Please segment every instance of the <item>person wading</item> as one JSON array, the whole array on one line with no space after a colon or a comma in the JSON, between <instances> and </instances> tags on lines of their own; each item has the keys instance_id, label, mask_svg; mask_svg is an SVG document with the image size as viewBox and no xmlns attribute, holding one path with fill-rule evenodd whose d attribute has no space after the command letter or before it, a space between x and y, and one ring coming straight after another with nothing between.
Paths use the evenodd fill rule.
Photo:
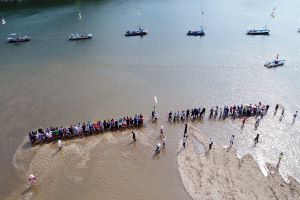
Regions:
<instances>
[{"instance_id":1,"label":"person wading","mask_svg":"<svg viewBox=\"0 0 300 200\"><path fill-rule=\"evenodd\" d=\"M257 134L254 140L255 144L257 144L259 139L259 134Z\"/></svg>"},{"instance_id":2,"label":"person wading","mask_svg":"<svg viewBox=\"0 0 300 200\"><path fill-rule=\"evenodd\" d=\"M230 141L230 146L233 146L235 136L233 135L232 134Z\"/></svg>"},{"instance_id":3,"label":"person wading","mask_svg":"<svg viewBox=\"0 0 300 200\"><path fill-rule=\"evenodd\" d=\"M187 140L187 136L184 136L183 139L183 147L185 150Z\"/></svg>"},{"instance_id":4,"label":"person wading","mask_svg":"<svg viewBox=\"0 0 300 200\"><path fill-rule=\"evenodd\" d=\"M58 140L58 151L62 150L62 141L60 140Z\"/></svg>"},{"instance_id":5,"label":"person wading","mask_svg":"<svg viewBox=\"0 0 300 200\"><path fill-rule=\"evenodd\" d=\"M293 124L294 124L297 117L298 112L297 110L293 116Z\"/></svg>"},{"instance_id":6,"label":"person wading","mask_svg":"<svg viewBox=\"0 0 300 200\"><path fill-rule=\"evenodd\" d=\"M163 148L165 148L166 142L166 136L164 135L162 140L163 146Z\"/></svg>"},{"instance_id":7,"label":"person wading","mask_svg":"<svg viewBox=\"0 0 300 200\"><path fill-rule=\"evenodd\" d=\"M209 150L211 150L213 145L213 141L210 137L209 139Z\"/></svg>"},{"instance_id":8,"label":"person wading","mask_svg":"<svg viewBox=\"0 0 300 200\"><path fill-rule=\"evenodd\" d=\"M184 134L185 136L187 133L187 127L188 127L187 123L185 123Z\"/></svg>"},{"instance_id":9,"label":"person wading","mask_svg":"<svg viewBox=\"0 0 300 200\"><path fill-rule=\"evenodd\" d=\"M242 127L244 127L246 121L246 117L244 117L242 121Z\"/></svg>"},{"instance_id":10,"label":"person wading","mask_svg":"<svg viewBox=\"0 0 300 200\"><path fill-rule=\"evenodd\" d=\"M136 135L132 130L132 137L134 142L136 142Z\"/></svg>"}]
</instances>

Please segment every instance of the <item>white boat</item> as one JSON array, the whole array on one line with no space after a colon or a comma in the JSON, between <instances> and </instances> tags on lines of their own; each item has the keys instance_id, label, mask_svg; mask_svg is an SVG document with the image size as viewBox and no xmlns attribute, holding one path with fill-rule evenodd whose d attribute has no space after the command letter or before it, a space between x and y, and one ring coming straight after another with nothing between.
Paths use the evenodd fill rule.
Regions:
<instances>
[{"instance_id":1,"label":"white boat","mask_svg":"<svg viewBox=\"0 0 300 200\"><path fill-rule=\"evenodd\" d=\"M261 29L254 29L256 28L252 29L246 31L247 35L269 35L270 31L271 30L267 29L267 25L266 25ZM273 18L275 18L275 11L276 7L274 7L270 16Z\"/></svg>"},{"instance_id":2,"label":"white boat","mask_svg":"<svg viewBox=\"0 0 300 200\"><path fill-rule=\"evenodd\" d=\"M251 29L247 31L247 35L269 35L270 31L269 29L264 28L262 29Z\"/></svg>"},{"instance_id":3,"label":"white boat","mask_svg":"<svg viewBox=\"0 0 300 200\"><path fill-rule=\"evenodd\" d=\"M278 67L279 66L283 66L285 64L285 60L280 60L276 59L270 62L265 63L265 65L264 66L268 68Z\"/></svg>"},{"instance_id":4,"label":"white boat","mask_svg":"<svg viewBox=\"0 0 300 200\"><path fill-rule=\"evenodd\" d=\"M85 34L81 34L73 33L75 34L71 34L69 37L69 40L74 41L75 40L79 40L92 39L92 34L88 34L84 35Z\"/></svg>"},{"instance_id":5,"label":"white boat","mask_svg":"<svg viewBox=\"0 0 300 200\"><path fill-rule=\"evenodd\" d=\"M31 37L25 36L19 36L15 33L10 34L10 37L7 38L7 39L9 43L14 43L27 42L31 40Z\"/></svg>"}]
</instances>

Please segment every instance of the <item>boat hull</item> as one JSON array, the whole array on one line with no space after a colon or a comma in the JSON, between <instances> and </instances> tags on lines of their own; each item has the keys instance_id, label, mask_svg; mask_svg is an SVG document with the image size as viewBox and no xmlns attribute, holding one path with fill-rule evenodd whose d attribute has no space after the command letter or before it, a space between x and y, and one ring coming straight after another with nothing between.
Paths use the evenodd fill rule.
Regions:
<instances>
[{"instance_id":1,"label":"boat hull","mask_svg":"<svg viewBox=\"0 0 300 200\"><path fill-rule=\"evenodd\" d=\"M203 36L206 34L202 31L189 31L187 34L187 36Z\"/></svg>"},{"instance_id":2,"label":"boat hull","mask_svg":"<svg viewBox=\"0 0 300 200\"><path fill-rule=\"evenodd\" d=\"M69 38L70 41L85 40L92 39L92 37L82 37L78 38Z\"/></svg>"},{"instance_id":3,"label":"boat hull","mask_svg":"<svg viewBox=\"0 0 300 200\"><path fill-rule=\"evenodd\" d=\"M285 64L285 61L283 60L279 61L277 63L274 61L266 63L264 66L268 68L272 68L282 66Z\"/></svg>"},{"instance_id":4,"label":"boat hull","mask_svg":"<svg viewBox=\"0 0 300 200\"><path fill-rule=\"evenodd\" d=\"M89 35L84 35L78 36L80 35L70 36L69 39L70 41L85 40L92 39L92 34L87 34Z\"/></svg>"},{"instance_id":5,"label":"boat hull","mask_svg":"<svg viewBox=\"0 0 300 200\"><path fill-rule=\"evenodd\" d=\"M269 30L259 31L260 30L256 31L250 31L252 30L248 31L247 30L247 35L269 35L270 31Z\"/></svg>"},{"instance_id":6,"label":"boat hull","mask_svg":"<svg viewBox=\"0 0 300 200\"><path fill-rule=\"evenodd\" d=\"M126 37L137 36L144 36L148 34L148 33L144 31L142 32L133 31L131 32L126 32L125 35Z\"/></svg>"},{"instance_id":7,"label":"boat hull","mask_svg":"<svg viewBox=\"0 0 300 200\"><path fill-rule=\"evenodd\" d=\"M28 42L32 39L28 38L26 39L8 39L8 43L19 43Z\"/></svg>"}]
</instances>

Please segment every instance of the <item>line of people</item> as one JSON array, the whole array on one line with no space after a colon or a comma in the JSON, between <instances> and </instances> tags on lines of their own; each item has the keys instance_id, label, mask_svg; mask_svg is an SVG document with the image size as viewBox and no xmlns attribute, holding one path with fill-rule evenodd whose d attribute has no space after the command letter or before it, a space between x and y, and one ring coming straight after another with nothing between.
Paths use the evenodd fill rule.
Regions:
<instances>
[{"instance_id":1,"label":"line of people","mask_svg":"<svg viewBox=\"0 0 300 200\"><path fill-rule=\"evenodd\" d=\"M84 135L86 136L91 135L97 133L102 133L106 131L110 131L123 130L127 128L131 128L138 127L142 126L144 122L144 118L142 114L131 117L125 117L117 119L110 119L102 121L91 122L85 123L80 123L66 127L51 127L44 129L40 128L37 130L29 132L29 139L32 145L37 144L45 143L46 142L50 142L57 139L65 139L72 138L78 136Z\"/></svg>"},{"instance_id":2,"label":"line of people","mask_svg":"<svg viewBox=\"0 0 300 200\"><path fill-rule=\"evenodd\" d=\"M174 122L185 121L190 119L192 120L201 119L205 116L206 108L202 107L204 108L198 108L182 110L180 113L180 111L176 112L171 112L170 110L168 117L169 121L172 122L172 121Z\"/></svg>"},{"instance_id":3,"label":"line of people","mask_svg":"<svg viewBox=\"0 0 300 200\"><path fill-rule=\"evenodd\" d=\"M253 104L255 105L250 104L248 105L240 104L242 105L224 106L222 110L222 108L218 106L214 107L211 108L209 114L209 119L225 119L230 116L233 118L242 117L260 116L262 118L267 112L270 106L268 105L264 105L260 102L257 104ZM203 108L199 108L189 109L184 110L175 112L170 111L168 115L168 118L170 122L174 122L185 121L191 119L191 120L202 119L205 115L206 109L204 106Z\"/></svg>"}]
</instances>

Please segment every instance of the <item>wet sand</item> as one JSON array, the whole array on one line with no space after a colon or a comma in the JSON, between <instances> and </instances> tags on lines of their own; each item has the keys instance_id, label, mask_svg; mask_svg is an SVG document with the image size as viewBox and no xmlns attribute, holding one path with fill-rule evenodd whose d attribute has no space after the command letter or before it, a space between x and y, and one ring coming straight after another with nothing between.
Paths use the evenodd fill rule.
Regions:
<instances>
[{"instance_id":1,"label":"wet sand","mask_svg":"<svg viewBox=\"0 0 300 200\"><path fill-rule=\"evenodd\" d=\"M293 178L289 176L289 183L285 182L283 178L280 176L276 167L268 164L268 177L264 176L252 156L248 154L239 159L236 154L235 147L223 148L214 143L212 150L208 151L208 138L197 129L194 127L189 127L189 135L187 148L183 150L180 145L179 153L177 157L179 170L182 181L186 190L193 199L241 199L239 200L248 199L300 199L300 184ZM196 153L195 148L197 148L192 140L195 138L204 145L206 146L206 151L199 154ZM284 159L280 162L284 162Z\"/></svg>"}]
</instances>

